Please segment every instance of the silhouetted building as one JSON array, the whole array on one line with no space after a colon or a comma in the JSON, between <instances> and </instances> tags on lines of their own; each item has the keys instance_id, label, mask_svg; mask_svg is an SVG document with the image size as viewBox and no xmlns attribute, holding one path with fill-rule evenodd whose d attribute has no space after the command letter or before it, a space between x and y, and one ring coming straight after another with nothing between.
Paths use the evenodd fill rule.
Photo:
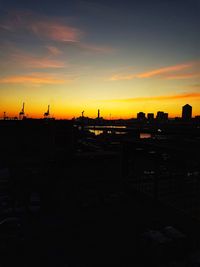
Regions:
<instances>
[{"instance_id":1,"label":"silhouetted building","mask_svg":"<svg viewBox=\"0 0 200 267\"><path fill-rule=\"evenodd\" d=\"M195 116L195 121L196 121L200 122L200 115L196 115L198 116Z\"/></svg>"},{"instance_id":2,"label":"silhouetted building","mask_svg":"<svg viewBox=\"0 0 200 267\"><path fill-rule=\"evenodd\" d=\"M141 112L140 112L138 113L137 114L137 120L140 121L145 121L146 117L145 118L145 113Z\"/></svg>"},{"instance_id":3,"label":"silhouetted building","mask_svg":"<svg viewBox=\"0 0 200 267\"><path fill-rule=\"evenodd\" d=\"M167 121L168 119L168 113L164 113L164 120Z\"/></svg>"},{"instance_id":4,"label":"silhouetted building","mask_svg":"<svg viewBox=\"0 0 200 267\"><path fill-rule=\"evenodd\" d=\"M102 123L103 121L103 117L100 116L100 109L98 109L97 115L96 119L95 119L97 123Z\"/></svg>"},{"instance_id":5,"label":"silhouetted building","mask_svg":"<svg viewBox=\"0 0 200 267\"><path fill-rule=\"evenodd\" d=\"M159 121L163 121L161 122L166 121L168 120L168 113L166 113L162 111L158 111L157 114L156 118L158 122Z\"/></svg>"},{"instance_id":6,"label":"silhouetted building","mask_svg":"<svg viewBox=\"0 0 200 267\"><path fill-rule=\"evenodd\" d=\"M147 116L148 121L153 121L154 119L154 113L148 113Z\"/></svg>"},{"instance_id":7,"label":"silhouetted building","mask_svg":"<svg viewBox=\"0 0 200 267\"><path fill-rule=\"evenodd\" d=\"M187 104L183 106L182 109L182 120L186 121L191 120L192 116L192 106L191 106L188 104Z\"/></svg>"},{"instance_id":8,"label":"silhouetted building","mask_svg":"<svg viewBox=\"0 0 200 267\"><path fill-rule=\"evenodd\" d=\"M158 111L157 114L156 119L158 120L162 120L164 116L164 112L160 111Z\"/></svg>"}]
</instances>

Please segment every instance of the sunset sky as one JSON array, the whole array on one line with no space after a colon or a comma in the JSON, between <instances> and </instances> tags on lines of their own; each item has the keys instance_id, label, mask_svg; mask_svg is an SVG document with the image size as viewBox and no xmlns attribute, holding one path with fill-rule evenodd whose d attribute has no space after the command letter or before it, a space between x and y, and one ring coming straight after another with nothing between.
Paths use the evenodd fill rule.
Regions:
<instances>
[{"instance_id":1,"label":"sunset sky","mask_svg":"<svg viewBox=\"0 0 200 267\"><path fill-rule=\"evenodd\" d=\"M45 0L40 1L18 0L1 0L0 5L0 118L5 110L8 116L17 116L24 101L26 114L30 117L42 117L50 103L52 115L58 118L69 118L80 116L83 109L86 116L97 117L97 109L101 109L101 115L106 118L126 118L135 117L138 111L155 113L159 110L167 112L172 117L181 115L181 107L187 103L193 106L193 115L200 115L200 15L200 0L159 0L155 1L147 0L62 0L53 1Z\"/></svg>"}]
</instances>

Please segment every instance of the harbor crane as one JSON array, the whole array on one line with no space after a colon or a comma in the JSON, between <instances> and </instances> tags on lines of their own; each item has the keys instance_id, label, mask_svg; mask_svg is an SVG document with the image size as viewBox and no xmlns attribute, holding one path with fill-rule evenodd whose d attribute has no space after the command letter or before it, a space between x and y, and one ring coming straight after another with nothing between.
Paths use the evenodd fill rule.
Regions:
<instances>
[{"instance_id":1,"label":"harbor crane","mask_svg":"<svg viewBox=\"0 0 200 267\"><path fill-rule=\"evenodd\" d=\"M25 104L23 101L22 109L19 114L19 119L23 119L25 116Z\"/></svg>"},{"instance_id":2,"label":"harbor crane","mask_svg":"<svg viewBox=\"0 0 200 267\"><path fill-rule=\"evenodd\" d=\"M47 113L46 111L44 114L44 118L49 118L50 114L50 105L48 105Z\"/></svg>"}]
</instances>

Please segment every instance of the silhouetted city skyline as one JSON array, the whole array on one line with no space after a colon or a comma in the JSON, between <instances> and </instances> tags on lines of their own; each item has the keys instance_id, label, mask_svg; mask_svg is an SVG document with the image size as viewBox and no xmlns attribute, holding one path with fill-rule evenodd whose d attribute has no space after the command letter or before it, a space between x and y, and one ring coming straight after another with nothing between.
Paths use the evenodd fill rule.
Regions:
<instances>
[{"instance_id":1,"label":"silhouetted city skyline","mask_svg":"<svg viewBox=\"0 0 200 267\"><path fill-rule=\"evenodd\" d=\"M188 102L193 108L193 116L200 115L199 70L200 64L198 51L199 37L199 6L197 0L185 1L175 0L153 1L143 0L139 1L125 0L125 2L117 0L73 0L53 2L49 4L46 0L38 5L32 0L26 2L22 0L3 0L0 12L0 51L0 115L5 111L13 118L21 107L22 102L27 103L26 112L29 117L39 117L46 112L47 106L51 105L51 112L53 117L70 119L74 117L79 117L82 110L85 110L85 116L95 118L96 110L100 108L103 117L124 118L136 117L137 112L152 113L156 115L157 111L163 111L171 117L181 116L181 107Z\"/></svg>"},{"instance_id":2,"label":"silhouetted city skyline","mask_svg":"<svg viewBox=\"0 0 200 267\"><path fill-rule=\"evenodd\" d=\"M0 267L150 267L200 267L200 70L199 46L200 42L200 5L198 0L51 0L1 0L0 7Z\"/></svg>"},{"instance_id":3,"label":"silhouetted city skyline","mask_svg":"<svg viewBox=\"0 0 200 267\"><path fill-rule=\"evenodd\" d=\"M198 118L200 115L199 115L192 117L192 106L188 104L184 104L186 105L182 106L182 112L181 117L169 117L171 116L167 113L163 111L158 111L154 114L155 113L147 113L147 114L143 112L142 111L137 113L137 115L129 118L127 119L131 119L134 118L140 121L146 121L144 120L152 121L156 119L156 120L161 121L166 121L169 119L175 119L180 118L185 121L189 121L193 118ZM4 111L3 114L2 119L6 120L7 119L17 119L22 120L20 119L28 118L25 111L25 103L23 102L21 111L19 112L18 116L10 117L9 117L7 112ZM43 117L44 119L48 119L52 118L56 119L55 117L51 117L50 110L50 105L48 105L47 112L44 112ZM95 117L94 118L98 120L103 119L105 119L104 118L100 116L100 109L97 109L97 116ZM82 111L80 117L84 118L85 116L85 111ZM107 120L112 119L111 114L108 115L106 117ZM120 116L119 118L115 118L118 119L122 119ZM39 117L37 118L43 118L41 117L43 116ZM74 119L75 119L75 117L71 118Z\"/></svg>"}]
</instances>

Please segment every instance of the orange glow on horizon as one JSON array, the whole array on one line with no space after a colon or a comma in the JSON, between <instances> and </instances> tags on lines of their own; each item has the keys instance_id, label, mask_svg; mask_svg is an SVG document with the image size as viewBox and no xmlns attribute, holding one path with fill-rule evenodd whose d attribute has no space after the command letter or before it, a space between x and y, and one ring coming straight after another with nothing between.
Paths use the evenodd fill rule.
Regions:
<instances>
[{"instance_id":1,"label":"orange glow on horizon","mask_svg":"<svg viewBox=\"0 0 200 267\"><path fill-rule=\"evenodd\" d=\"M163 111L169 113L169 118L181 117L182 110L182 106L186 104L186 100L182 105L174 107L171 111L171 112L164 106L160 105L156 105L156 106L153 110L152 105L149 109L147 108L142 108L132 109L132 111L129 110L131 109L125 109L123 110L122 106L121 109L117 113L115 109L109 110L105 108L106 109L101 109L101 116L105 119L109 120L110 119L127 119L136 118L138 112L150 113L154 113L154 115L156 115L158 111ZM53 117L57 119L71 119L75 117L76 118L81 116L82 109L71 111L73 110L66 109L66 111L60 110L55 107L57 106L54 106L54 107L50 109L50 117ZM35 119L43 118L46 111L45 108L35 109L34 110L27 105L25 107L25 114L27 118L37 118ZM7 109L1 110L0 113L0 117L3 117L3 112L6 111L7 116L10 117L17 117L19 116L20 106L16 111L16 109L12 107L9 110L7 106ZM93 118L93 119L97 118L97 109L95 110L89 110L85 109L85 117ZM193 113L192 116L194 117L198 115L200 115L200 110L198 110L198 103L195 104L197 105L192 105L193 109ZM191 101L187 102L187 103L191 104Z\"/></svg>"}]
</instances>

